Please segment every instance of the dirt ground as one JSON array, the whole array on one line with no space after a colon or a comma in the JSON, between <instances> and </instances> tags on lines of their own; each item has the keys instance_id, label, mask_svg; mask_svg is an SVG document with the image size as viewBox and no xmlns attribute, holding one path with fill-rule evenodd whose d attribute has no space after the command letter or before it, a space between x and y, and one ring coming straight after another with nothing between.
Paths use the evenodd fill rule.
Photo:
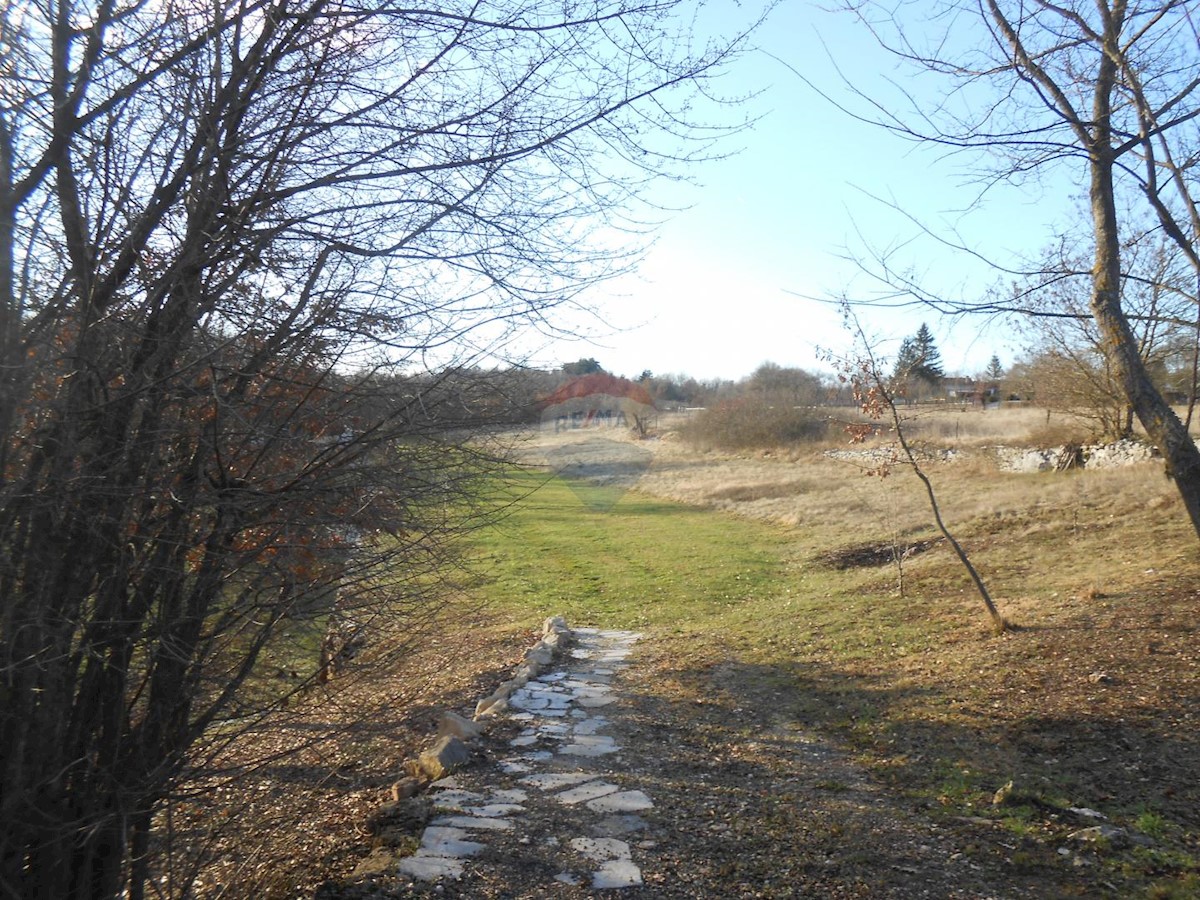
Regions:
<instances>
[{"instance_id":1,"label":"dirt ground","mask_svg":"<svg viewBox=\"0 0 1200 900\"><path fill-rule=\"evenodd\" d=\"M1062 810L1047 812L1046 834L1016 838L991 817L937 814L861 762L850 749L807 728L787 699L790 692L776 676L730 661L708 663L695 656L681 669L677 648L648 639L620 679L621 711L613 715L613 733L624 749L617 771L649 790L656 807L645 815L650 827L637 835L650 849L638 852L644 886L622 890L620 896L707 900L711 898L1035 898L1133 896L1128 882L1104 874L1098 855L1070 844L1065 834L1092 823ZM290 870L274 869L256 886L245 885L234 896L317 897L321 900L382 900L426 896L489 900L537 900L545 896L544 877L532 888L532 873L545 874L535 851L519 862L482 856L460 881L427 884L389 875L352 876L348 874L372 844L361 823L387 793L369 759L351 767L345 757L337 770L343 783L320 800L322 820L278 833L273 853L290 850ZM473 765L490 769L492 760L512 753L505 742L517 729L508 723L490 733ZM560 822L521 822L529 834L557 834ZM560 885L553 894L571 900L595 895L588 888Z\"/></svg>"}]
</instances>

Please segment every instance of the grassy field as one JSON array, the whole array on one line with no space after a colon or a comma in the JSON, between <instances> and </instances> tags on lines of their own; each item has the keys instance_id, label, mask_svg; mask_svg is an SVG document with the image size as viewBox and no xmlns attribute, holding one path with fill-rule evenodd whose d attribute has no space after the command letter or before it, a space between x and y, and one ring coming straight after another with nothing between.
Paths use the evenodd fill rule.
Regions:
<instances>
[{"instance_id":1,"label":"grassy field","mask_svg":"<svg viewBox=\"0 0 1200 900\"><path fill-rule=\"evenodd\" d=\"M558 613L579 624L601 624L607 627L664 629L668 632L710 631L750 605L773 608L787 587L786 539L776 528L752 522L736 522L740 540L725 545L731 523L700 508L626 492L612 508L599 511L585 502L593 487L531 472L515 476L514 489L528 494L507 519L477 537L477 564L488 580L487 597L509 612L535 620Z\"/></svg>"},{"instance_id":2,"label":"grassy field","mask_svg":"<svg viewBox=\"0 0 1200 900\"><path fill-rule=\"evenodd\" d=\"M360 823L381 802L404 762L426 743L443 708L466 712L514 669L547 615L565 615L571 624L638 629L645 634L625 680L631 716L647 745L643 759L652 792L682 822L723 813L729 830L662 828L654 855L674 880L684 870L701 880L689 896L796 896L793 884L832 884L854 896L894 896L897 876L877 830L894 822L899 866L945 866L919 835L932 833L959 858L952 869L987 886L978 896L1200 898L1200 646L1200 554L1173 487L1155 463L1119 470L1023 475L998 471L982 448L994 443L1050 444L1073 424L1032 410L918 412L914 426L931 445L967 451L955 461L928 466L948 521L1017 631L995 635L968 578L934 529L918 481L901 469L883 479L863 474L872 464L828 457L840 440L729 455L686 446L668 426L647 442L619 434L532 436L521 447L528 462L495 497L508 513L472 535L460 591L429 605L430 628L398 620L394 639L379 633L344 677L291 703L249 743L222 756L217 772L244 772L235 782L181 804L176 822L219 860L203 869L197 896L309 897L326 878L346 879L368 851ZM1072 835L1093 823L1070 809L1095 809L1116 831L1088 843ZM900 570L888 557L894 547L914 549ZM1011 781L1004 803L993 799Z\"/></svg>"},{"instance_id":3,"label":"grassy field","mask_svg":"<svg viewBox=\"0 0 1200 900\"><path fill-rule=\"evenodd\" d=\"M772 721L800 722L845 746L880 783L927 815L985 830L985 839L1017 872L1048 873L1068 867L1083 896L1200 897L1200 713L1200 656L1195 618L1200 599L1197 544L1170 484L1154 463L1125 470L1031 475L1000 474L981 456L931 469L948 521L985 577L1002 611L1020 629L1001 636L992 635L977 596L948 548L936 543L903 563L903 593L895 564L865 565L871 548L911 545L936 536L914 477L901 471L883 480L808 448L725 458L680 447L664 436L634 487L562 481L539 469L518 476L515 487L526 496L500 526L477 535L474 549L481 580L474 594L506 628L531 628L543 615L564 614L571 623L643 629L649 658L663 678L744 706L769 704ZM1080 850L1075 807L1094 809L1120 830ZM963 447L987 441L954 428ZM995 792L1012 781L1006 802L993 803Z\"/></svg>"}]
</instances>

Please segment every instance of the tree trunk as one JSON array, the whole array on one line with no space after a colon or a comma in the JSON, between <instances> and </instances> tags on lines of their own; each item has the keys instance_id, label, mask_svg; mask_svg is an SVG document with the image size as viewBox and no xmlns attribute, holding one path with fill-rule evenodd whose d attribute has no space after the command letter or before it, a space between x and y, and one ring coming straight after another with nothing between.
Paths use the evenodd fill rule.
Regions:
<instances>
[{"instance_id":1,"label":"tree trunk","mask_svg":"<svg viewBox=\"0 0 1200 900\"><path fill-rule=\"evenodd\" d=\"M1104 340L1107 354L1117 373L1127 398L1148 436L1164 456L1167 474L1174 480L1196 532L1200 537L1200 453L1182 422L1154 384L1140 354L1138 344L1121 305L1121 268L1120 237L1113 179L1114 159L1111 129L1111 100L1117 77L1114 52L1102 58L1094 92L1094 112L1090 153L1090 199L1096 240L1091 308ZM1121 17L1115 13L1107 18L1105 41L1118 51Z\"/></svg>"}]
</instances>

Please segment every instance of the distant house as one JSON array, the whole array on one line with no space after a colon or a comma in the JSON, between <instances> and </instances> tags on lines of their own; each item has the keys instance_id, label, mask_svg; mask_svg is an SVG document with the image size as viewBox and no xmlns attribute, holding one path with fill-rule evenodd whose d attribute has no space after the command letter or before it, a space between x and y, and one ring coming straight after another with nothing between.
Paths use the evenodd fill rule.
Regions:
<instances>
[{"instance_id":1,"label":"distant house","mask_svg":"<svg viewBox=\"0 0 1200 900\"><path fill-rule=\"evenodd\" d=\"M984 387L981 383L972 378L960 377L945 377L940 381L946 398L953 401L978 403L982 402Z\"/></svg>"}]
</instances>

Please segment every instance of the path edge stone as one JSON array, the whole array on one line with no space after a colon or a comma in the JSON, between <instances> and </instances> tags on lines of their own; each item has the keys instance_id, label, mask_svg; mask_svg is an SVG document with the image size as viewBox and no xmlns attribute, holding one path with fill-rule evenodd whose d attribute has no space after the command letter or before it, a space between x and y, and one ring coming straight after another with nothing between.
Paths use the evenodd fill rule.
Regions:
<instances>
[{"instance_id":1,"label":"path edge stone","mask_svg":"<svg viewBox=\"0 0 1200 900\"><path fill-rule=\"evenodd\" d=\"M491 719L507 709L509 696L558 660L572 645L575 635L563 616L552 616L544 620L540 639L525 651L522 662L516 667L511 677L500 684L494 692L478 701L472 719L450 710L444 711L439 718L437 734L431 744L418 757L405 760L402 767L406 774L391 786L390 804L426 792L437 781L446 777L470 761L478 739L484 735ZM356 875L379 872L409 858L409 854L391 854L390 861L382 858L392 851L377 847L360 864ZM370 819L390 803L385 803L366 818ZM457 877L457 873L439 870L439 874Z\"/></svg>"}]
</instances>

